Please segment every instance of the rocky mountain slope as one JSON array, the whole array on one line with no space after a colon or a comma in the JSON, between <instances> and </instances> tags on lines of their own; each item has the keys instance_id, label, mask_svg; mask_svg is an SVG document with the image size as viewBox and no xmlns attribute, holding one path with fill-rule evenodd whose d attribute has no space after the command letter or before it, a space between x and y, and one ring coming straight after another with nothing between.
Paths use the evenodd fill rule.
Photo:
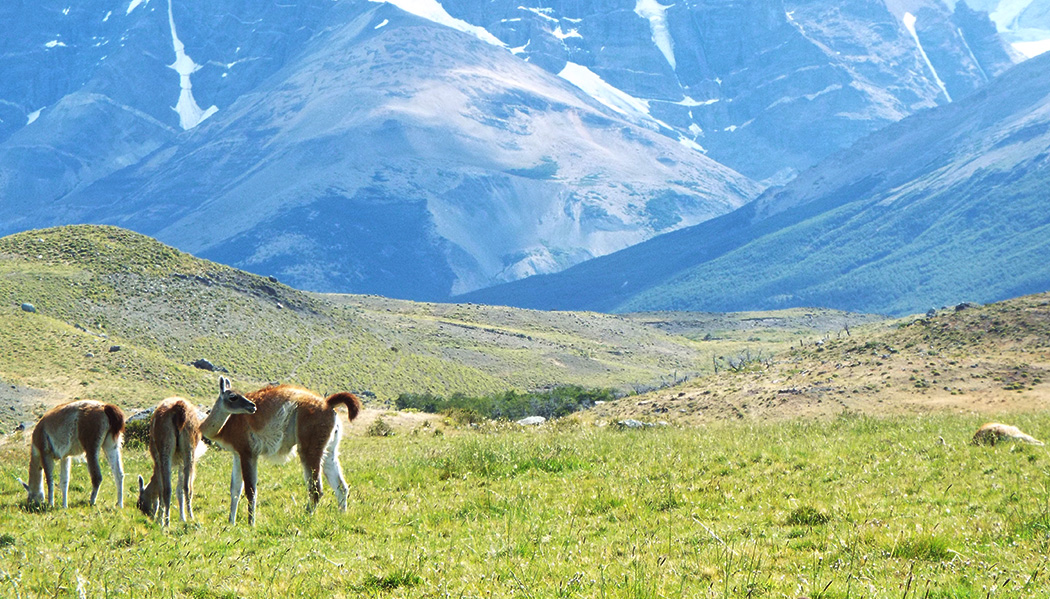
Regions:
<instances>
[{"instance_id":1,"label":"rocky mountain slope","mask_svg":"<svg viewBox=\"0 0 1050 599\"><path fill-rule=\"evenodd\" d=\"M965 301L985 302L1050 289L1050 214L1045 205L1050 183L1050 53L1022 63L979 92L953 104L910 117L871 136L731 214L583 264L560 274L530 279L463 297L468 300L547 308L615 310L664 309L724 310L818 305L859 311L902 314Z\"/></svg>"},{"instance_id":2,"label":"rocky mountain slope","mask_svg":"<svg viewBox=\"0 0 1050 599\"><path fill-rule=\"evenodd\" d=\"M1046 0L966 0L967 4L974 9L988 13L1002 37L1010 43L1014 49L1028 57L1032 57L1050 50L1050 3Z\"/></svg>"},{"instance_id":3,"label":"rocky mountain slope","mask_svg":"<svg viewBox=\"0 0 1050 599\"><path fill-rule=\"evenodd\" d=\"M73 6L49 0L0 6L0 19L7 25L0 47L0 233L75 222L114 223L147 233L189 251L310 289L366 292L431 300L568 266L727 212L756 196L762 187L712 158L757 179L782 180L854 139L912 112L964 94L1011 62L987 17L925 0L891 8L877 0L838 9L821 2L684 2L668 7L653 0L525 6L517 2L312 0L297 3L187 2L180 0L86 0Z\"/></svg>"},{"instance_id":4,"label":"rocky mountain slope","mask_svg":"<svg viewBox=\"0 0 1050 599\"><path fill-rule=\"evenodd\" d=\"M584 72L592 73L637 101L632 106L703 146L712 157L753 178L783 180L868 133L923 108L945 103L968 94L1013 64L990 19L959 2L953 10L939 0L835 2L824 0L691 0L664 3L657 0L545 3L539 9L515 0L446 0L443 4L452 15L492 33L521 56L573 82Z\"/></svg>"},{"instance_id":5,"label":"rocky mountain slope","mask_svg":"<svg viewBox=\"0 0 1050 599\"><path fill-rule=\"evenodd\" d=\"M33 48L25 60L38 70L4 94L26 111L25 123L0 143L0 209L5 231L72 222L116 223L153 235L186 250L284 279L306 289L356 291L430 299L537 272L547 272L731 210L757 193L757 185L643 122L632 122L566 82L474 36L404 12L389 4L365 2L309 2L290 7L221 2L198 4L152 0L111 13L100 0L63 13L48 3L21 6L16 16L37 16L6 45ZM8 70L29 69L7 53ZM70 31L47 28L68 18Z\"/></svg>"}]
</instances>

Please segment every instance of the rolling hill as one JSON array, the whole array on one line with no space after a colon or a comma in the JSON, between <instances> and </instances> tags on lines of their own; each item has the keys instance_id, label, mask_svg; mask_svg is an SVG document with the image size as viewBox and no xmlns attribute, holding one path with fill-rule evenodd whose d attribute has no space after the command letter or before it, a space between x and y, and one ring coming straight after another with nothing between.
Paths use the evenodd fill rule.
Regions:
<instances>
[{"instance_id":1,"label":"rolling hill","mask_svg":"<svg viewBox=\"0 0 1050 599\"><path fill-rule=\"evenodd\" d=\"M32 231L0 238L0 382L0 429L40 413L48 405L78 396L109 400L131 408L152 405L161 398L178 393L208 406L213 400L216 374L188 365L203 358L228 371L235 384L247 387L277 380L293 381L322 392L347 389L361 393L372 407L382 407L403 392L480 394L515 389L524 390L567 384L637 390L668 383L708 370L711 347L732 351L752 336L755 315L719 316L711 330L721 339L714 342L695 341L696 319L662 315L657 320L591 313L542 312L467 304L451 305L414 303L375 296L318 295L299 291L278 282L190 256L147 237L117 227L84 225ZM843 315L819 312L808 317L785 315L777 338L768 339L773 346L790 344L800 333L812 336L840 325Z\"/></svg>"},{"instance_id":2,"label":"rolling hill","mask_svg":"<svg viewBox=\"0 0 1050 599\"><path fill-rule=\"evenodd\" d=\"M1008 418L1015 413L1044 413L1050 406L1050 293L1042 293L982 306L966 304L922 317L908 317L886 326L861 331L840 329L817 341L797 342L791 350L778 353L775 358L729 354L720 372L674 387L600 406L591 411L592 418L606 420L630 417L692 425L719 420L807 420L838 417L946 413Z\"/></svg>"}]
</instances>

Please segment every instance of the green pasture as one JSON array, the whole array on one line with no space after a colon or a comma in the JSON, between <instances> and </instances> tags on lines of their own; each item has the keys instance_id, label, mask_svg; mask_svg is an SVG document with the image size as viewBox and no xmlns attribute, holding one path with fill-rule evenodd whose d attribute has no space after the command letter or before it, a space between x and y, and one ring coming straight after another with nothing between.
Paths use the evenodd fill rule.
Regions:
<instances>
[{"instance_id":1,"label":"green pasture","mask_svg":"<svg viewBox=\"0 0 1050 599\"><path fill-rule=\"evenodd\" d=\"M1040 597L1050 593L1047 551L1050 532L1050 456L1045 448L1025 445L971 446L967 441L981 421L965 414L885 419L849 415L830 422L722 423L700 428L653 427L634 431L590 424L571 417L535 430L497 423L438 434L429 426L391 437L347 437L340 456L351 490L349 511L340 514L329 491L314 514L306 511L306 493L297 461L261 464L259 522L253 529L244 520L235 527L227 526L230 455L212 448L200 462L196 490L197 521L162 530L134 509L135 476L150 467L142 445L125 447L127 506L117 511L112 479L107 472L97 508L86 505L89 484L84 464L74 465L70 509L27 511L16 476L25 476L28 449L20 434L7 437L0 449L0 597L684 597L937 598ZM1050 438L1050 419L1042 415L1011 419L1036 437Z\"/></svg>"}]
</instances>

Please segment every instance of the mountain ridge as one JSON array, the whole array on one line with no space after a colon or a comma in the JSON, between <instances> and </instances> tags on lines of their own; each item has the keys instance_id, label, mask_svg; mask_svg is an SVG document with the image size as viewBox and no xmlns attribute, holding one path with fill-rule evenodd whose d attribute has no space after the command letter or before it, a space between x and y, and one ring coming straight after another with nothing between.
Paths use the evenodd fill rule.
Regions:
<instances>
[{"instance_id":1,"label":"mountain ridge","mask_svg":"<svg viewBox=\"0 0 1050 599\"><path fill-rule=\"evenodd\" d=\"M870 136L849 150L838 153L783 188L772 189L736 212L644 243L549 276L530 279L460 297L464 301L507 303L532 307L615 310L764 308L815 305L870 312L902 314L967 301L984 302L1047 289L1050 284L1045 258L1050 255L1050 227L1043 204L1050 174L1050 56L1040 56L1015 67L994 84L957 103L915 115Z\"/></svg>"}]
</instances>

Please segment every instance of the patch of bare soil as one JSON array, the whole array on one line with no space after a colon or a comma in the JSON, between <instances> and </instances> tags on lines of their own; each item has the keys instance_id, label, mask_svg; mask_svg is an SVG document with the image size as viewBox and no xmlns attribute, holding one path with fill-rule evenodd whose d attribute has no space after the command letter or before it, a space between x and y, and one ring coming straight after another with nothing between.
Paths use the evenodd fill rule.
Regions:
<instances>
[{"instance_id":1,"label":"patch of bare soil","mask_svg":"<svg viewBox=\"0 0 1050 599\"><path fill-rule=\"evenodd\" d=\"M444 419L441 415L416 412L405 412L390 410L363 408L356 419L347 428L348 434L356 436L366 436L370 428L380 419L387 424L395 435L401 435L423 430L433 431L444 426Z\"/></svg>"}]
</instances>

